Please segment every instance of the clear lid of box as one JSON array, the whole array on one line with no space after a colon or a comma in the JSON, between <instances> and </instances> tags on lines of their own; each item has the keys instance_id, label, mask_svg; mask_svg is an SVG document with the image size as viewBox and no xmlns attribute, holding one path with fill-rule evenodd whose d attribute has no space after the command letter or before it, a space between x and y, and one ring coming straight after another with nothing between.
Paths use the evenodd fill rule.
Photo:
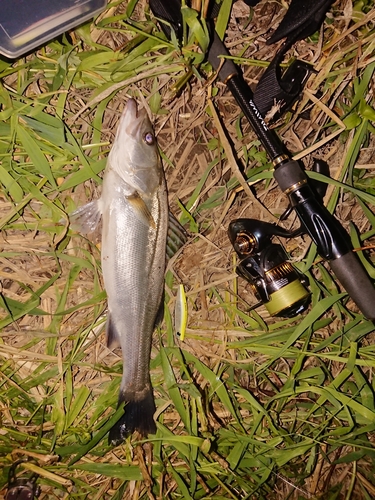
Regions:
<instances>
[{"instance_id":1,"label":"clear lid of box","mask_svg":"<svg viewBox=\"0 0 375 500\"><path fill-rule=\"evenodd\" d=\"M91 18L105 8L108 0L0 0L0 53L11 58L18 57Z\"/></svg>"}]
</instances>

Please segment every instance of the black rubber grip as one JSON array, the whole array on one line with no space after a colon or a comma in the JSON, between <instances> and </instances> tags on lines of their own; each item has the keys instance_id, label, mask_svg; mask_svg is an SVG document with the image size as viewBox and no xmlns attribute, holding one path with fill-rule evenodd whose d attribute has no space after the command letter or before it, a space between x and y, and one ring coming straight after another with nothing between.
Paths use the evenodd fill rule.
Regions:
<instances>
[{"instance_id":1,"label":"black rubber grip","mask_svg":"<svg viewBox=\"0 0 375 500\"><path fill-rule=\"evenodd\" d=\"M307 182L308 178L305 172L296 160L290 160L286 162L275 168L274 177L282 191L286 191L298 183Z\"/></svg>"},{"instance_id":2,"label":"black rubber grip","mask_svg":"<svg viewBox=\"0 0 375 500\"><path fill-rule=\"evenodd\" d=\"M330 265L336 276L349 295L357 305L365 317L370 320L375 320L375 289L371 281L358 257L352 251L338 258L330 261Z\"/></svg>"}]
</instances>

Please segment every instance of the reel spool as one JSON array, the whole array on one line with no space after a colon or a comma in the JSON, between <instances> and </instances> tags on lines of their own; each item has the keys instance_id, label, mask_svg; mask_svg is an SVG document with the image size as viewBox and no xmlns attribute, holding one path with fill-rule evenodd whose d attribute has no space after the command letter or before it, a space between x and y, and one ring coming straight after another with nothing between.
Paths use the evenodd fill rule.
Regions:
<instances>
[{"instance_id":1,"label":"reel spool","mask_svg":"<svg viewBox=\"0 0 375 500\"><path fill-rule=\"evenodd\" d=\"M236 270L238 274L249 282L254 293L258 300L263 303L271 316L292 317L304 311L308 306L310 299L310 292L306 287L308 282L305 276L301 273L289 262L288 257L282 245L276 244L271 241L274 236L288 238L296 236L297 232L291 233L275 225L252 219L236 219L230 223L228 232L229 238L240 260Z\"/></svg>"}]
</instances>

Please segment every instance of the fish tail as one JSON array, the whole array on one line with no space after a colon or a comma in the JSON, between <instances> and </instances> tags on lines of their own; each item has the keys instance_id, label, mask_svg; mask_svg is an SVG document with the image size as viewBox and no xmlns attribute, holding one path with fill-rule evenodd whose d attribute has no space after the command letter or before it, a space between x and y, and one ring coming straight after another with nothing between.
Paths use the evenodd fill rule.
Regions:
<instances>
[{"instance_id":1,"label":"fish tail","mask_svg":"<svg viewBox=\"0 0 375 500\"><path fill-rule=\"evenodd\" d=\"M137 430L144 438L149 434L156 434L156 425L153 416L156 410L152 387L150 388L142 399L131 400L120 392L120 394L118 406L124 404L124 414L111 429L109 433L109 444L116 446L120 444L131 434Z\"/></svg>"}]
</instances>

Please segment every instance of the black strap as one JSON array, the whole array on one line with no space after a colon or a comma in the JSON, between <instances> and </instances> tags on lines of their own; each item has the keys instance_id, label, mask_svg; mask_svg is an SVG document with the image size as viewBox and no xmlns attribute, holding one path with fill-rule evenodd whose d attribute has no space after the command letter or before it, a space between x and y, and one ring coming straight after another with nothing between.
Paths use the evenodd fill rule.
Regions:
<instances>
[{"instance_id":1,"label":"black strap","mask_svg":"<svg viewBox=\"0 0 375 500\"><path fill-rule=\"evenodd\" d=\"M313 70L312 66L302 61L295 61L284 73L280 66L286 53L296 41L311 35L320 27L333 0L292 0L289 9L278 27L267 43L271 44L285 38L284 44L278 52L261 78L254 93L254 103L264 117L274 106L277 111L273 111L271 121L276 119L288 110L301 95L305 82ZM169 38L172 27L178 38L182 38L181 0L170 1L162 0L149 0L150 6L156 16L168 23L162 22L161 27ZM216 17L221 6L221 2L210 1L211 8L208 14L209 18ZM262 0L243 0L250 6L254 6Z\"/></svg>"},{"instance_id":2,"label":"black strap","mask_svg":"<svg viewBox=\"0 0 375 500\"><path fill-rule=\"evenodd\" d=\"M267 43L272 44L284 38L288 38L286 43L294 43L298 40L303 39L311 35L319 29L324 20L326 14L334 0L292 0L289 8L281 23Z\"/></svg>"},{"instance_id":3,"label":"black strap","mask_svg":"<svg viewBox=\"0 0 375 500\"><path fill-rule=\"evenodd\" d=\"M295 102L300 98L304 85L314 68L309 64L299 60L295 60L283 74L280 64L282 63L285 53L289 50L289 46L285 45L279 51L271 62L267 69L263 74L254 92L254 101L261 114L265 117L271 111L269 121L275 121L292 107Z\"/></svg>"},{"instance_id":4,"label":"black strap","mask_svg":"<svg viewBox=\"0 0 375 500\"><path fill-rule=\"evenodd\" d=\"M278 52L261 78L254 93L254 102L263 116L273 109L271 121L276 119L293 106L295 102L300 96L306 81L313 69L309 64L297 60L283 73L280 65L286 53L296 41L308 37L319 29L324 20L326 13L334 0L292 0L289 9L278 27L266 44L271 44L285 38L284 44Z\"/></svg>"}]
</instances>

